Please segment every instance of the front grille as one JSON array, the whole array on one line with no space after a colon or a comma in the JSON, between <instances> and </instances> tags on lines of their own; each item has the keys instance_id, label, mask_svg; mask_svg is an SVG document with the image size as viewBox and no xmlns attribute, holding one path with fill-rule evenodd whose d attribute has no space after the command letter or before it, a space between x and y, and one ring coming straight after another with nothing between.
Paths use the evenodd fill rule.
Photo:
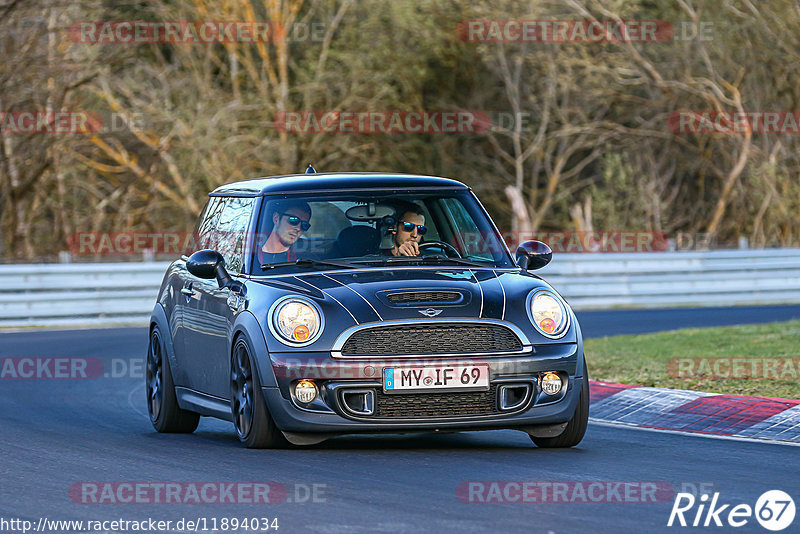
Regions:
<instances>
[{"instance_id":1,"label":"front grille","mask_svg":"<svg viewBox=\"0 0 800 534\"><path fill-rule=\"evenodd\" d=\"M397 394L385 394L379 388L376 392L375 418L425 418L486 415L500 413L497 404L497 385L492 385L489 391L469 392Z\"/></svg>"},{"instance_id":2,"label":"front grille","mask_svg":"<svg viewBox=\"0 0 800 534\"><path fill-rule=\"evenodd\" d=\"M452 291L415 291L411 292L393 293L388 295L387 298L391 303L396 304L427 303L453 303L458 302L462 299L462 295L458 292Z\"/></svg>"},{"instance_id":3,"label":"front grille","mask_svg":"<svg viewBox=\"0 0 800 534\"><path fill-rule=\"evenodd\" d=\"M475 353L514 352L522 349L522 343L511 329L502 325L484 324L443 323L439 324L396 325L370 328L357 331L348 338L341 350L342 356L399 355L466 354Z\"/></svg>"}]
</instances>

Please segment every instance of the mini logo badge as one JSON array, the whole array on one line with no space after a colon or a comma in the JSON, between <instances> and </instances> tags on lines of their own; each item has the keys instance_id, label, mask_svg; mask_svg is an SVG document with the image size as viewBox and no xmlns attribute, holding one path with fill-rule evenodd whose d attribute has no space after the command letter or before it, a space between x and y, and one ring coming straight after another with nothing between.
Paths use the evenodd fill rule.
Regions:
<instances>
[{"instance_id":1,"label":"mini logo badge","mask_svg":"<svg viewBox=\"0 0 800 534\"><path fill-rule=\"evenodd\" d=\"M421 314L427 317L434 317L439 315L443 310L436 309L430 308L428 308L424 310L418 310Z\"/></svg>"}]
</instances>

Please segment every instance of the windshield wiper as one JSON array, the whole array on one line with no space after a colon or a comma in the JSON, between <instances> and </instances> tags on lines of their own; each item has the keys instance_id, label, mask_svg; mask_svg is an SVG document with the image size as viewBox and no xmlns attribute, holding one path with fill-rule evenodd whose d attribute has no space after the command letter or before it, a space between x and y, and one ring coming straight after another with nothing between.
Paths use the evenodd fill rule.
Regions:
<instances>
[{"instance_id":1,"label":"windshield wiper","mask_svg":"<svg viewBox=\"0 0 800 534\"><path fill-rule=\"evenodd\" d=\"M304 258L295 261L283 262L271 264L265 264L261 266L261 270L267 270L279 267L291 266L306 267L333 267L351 269L358 268L358 266L348 262L342 262L323 260L316 260Z\"/></svg>"},{"instance_id":2,"label":"windshield wiper","mask_svg":"<svg viewBox=\"0 0 800 534\"><path fill-rule=\"evenodd\" d=\"M385 258L384 263L409 263L413 262L437 264L453 263L459 265L474 267L491 267L485 263L481 263L461 258L454 258L437 255L433 255L431 256L397 256Z\"/></svg>"}]
</instances>

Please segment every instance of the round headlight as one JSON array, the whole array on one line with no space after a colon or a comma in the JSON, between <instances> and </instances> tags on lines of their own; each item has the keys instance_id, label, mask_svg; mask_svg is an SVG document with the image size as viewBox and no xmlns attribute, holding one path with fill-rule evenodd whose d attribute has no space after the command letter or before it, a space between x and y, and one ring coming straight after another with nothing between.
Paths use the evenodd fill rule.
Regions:
<instances>
[{"instance_id":1,"label":"round headlight","mask_svg":"<svg viewBox=\"0 0 800 534\"><path fill-rule=\"evenodd\" d=\"M550 338L555 338L559 337L565 333L568 322L568 317L566 307L562 300L554 294L548 291L539 291L532 297L530 308L532 322L539 332Z\"/></svg>"},{"instance_id":2,"label":"round headlight","mask_svg":"<svg viewBox=\"0 0 800 534\"><path fill-rule=\"evenodd\" d=\"M321 314L311 302L298 298L289 298L277 303L272 312L272 323L274 327L274 331L282 341L292 344L307 344L313 341L321 330Z\"/></svg>"}]
</instances>

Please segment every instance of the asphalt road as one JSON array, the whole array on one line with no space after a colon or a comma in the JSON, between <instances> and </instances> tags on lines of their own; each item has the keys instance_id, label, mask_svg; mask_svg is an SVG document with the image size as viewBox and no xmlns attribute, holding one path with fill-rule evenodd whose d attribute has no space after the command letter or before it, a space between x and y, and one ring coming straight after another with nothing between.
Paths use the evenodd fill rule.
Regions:
<instances>
[{"instance_id":1,"label":"asphalt road","mask_svg":"<svg viewBox=\"0 0 800 534\"><path fill-rule=\"evenodd\" d=\"M90 520L171 520L204 518L209 529L213 518L278 518L279 533L378 532L610 532L731 531L731 527L698 529L666 527L675 491L705 488L719 493L720 504L744 502L752 506L763 492L774 488L800 495L799 448L776 444L725 440L591 424L582 445L570 450L537 450L523 433L511 431L474 432L457 434L341 437L307 449L256 451L242 449L229 423L204 418L194 435L161 435L154 432L145 414L142 360L147 341L144 328L26 332L0 334L0 357L93 357L102 359L109 375L90 380L0 380L0 530L12 530L1 522L8 519ZM100 482L133 483L275 482L279 504L83 504L80 490ZM585 312L579 315L587 336L764 320L786 320L800 317L800 306L756 309ZM520 498L513 481L574 482L558 502L474 502L479 499ZM670 491L655 493L655 502L642 502L636 490L628 496L604 482L630 481L634 490L650 483ZM602 482L608 502L582 502L576 487L587 489L592 482ZM752 519L736 532L766 532ZM800 530L800 517L787 532ZM685 517L693 521L696 506Z\"/></svg>"}]
</instances>

